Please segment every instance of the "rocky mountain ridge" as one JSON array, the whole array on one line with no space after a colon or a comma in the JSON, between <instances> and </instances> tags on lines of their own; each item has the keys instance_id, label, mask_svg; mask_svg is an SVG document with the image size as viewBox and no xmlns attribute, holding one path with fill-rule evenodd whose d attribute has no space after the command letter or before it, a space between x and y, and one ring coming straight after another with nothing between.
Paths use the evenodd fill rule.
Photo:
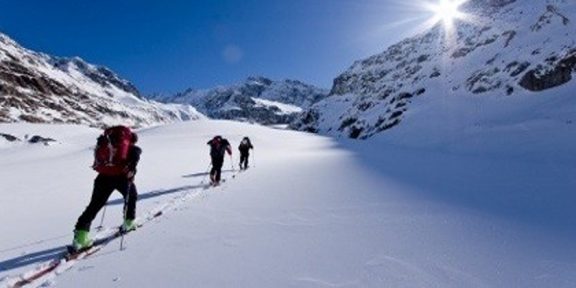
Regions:
<instances>
[{"instance_id":1,"label":"rocky mountain ridge","mask_svg":"<svg viewBox=\"0 0 576 288\"><path fill-rule=\"evenodd\" d=\"M323 89L294 80L275 81L260 76L250 77L241 83L202 90L190 89L173 95L152 94L149 98L167 103L173 103L190 104L202 113L211 118L255 122L266 125L273 124L286 124L292 121L302 110L327 97L328 91Z\"/></svg>"},{"instance_id":2,"label":"rocky mountain ridge","mask_svg":"<svg viewBox=\"0 0 576 288\"><path fill-rule=\"evenodd\" d=\"M390 47L382 53L354 63L349 69L335 79L329 97L314 105L291 124L291 128L354 138L367 138L397 126L411 118L411 114L416 113L425 102L448 101L446 97L482 97L486 98L521 97L563 85L571 81L576 65L576 3L563 0L545 1L485 0L470 0L462 9L472 17L456 23L454 31L446 31L441 23L424 33L404 40Z\"/></svg>"},{"instance_id":3,"label":"rocky mountain ridge","mask_svg":"<svg viewBox=\"0 0 576 288\"><path fill-rule=\"evenodd\" d=\"M68 123L98 126L121 124L140 127L175 121L203 118L203 116L190 106L186 105L163 104L143 99L135 86L127 80L123 79L106 67L90 64L78 57L70 58L56 57L26 49L7 36L0 33L0 122Z\"/></svg>"}]
</instances>

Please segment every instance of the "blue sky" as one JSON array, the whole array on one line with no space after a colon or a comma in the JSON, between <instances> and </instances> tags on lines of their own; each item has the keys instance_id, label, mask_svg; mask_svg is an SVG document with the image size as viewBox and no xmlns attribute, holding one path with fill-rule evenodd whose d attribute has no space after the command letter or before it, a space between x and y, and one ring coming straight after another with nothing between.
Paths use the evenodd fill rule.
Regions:
<instances>
[{"instance_id":1,"label":"blue sky","mask_svg":"<svg viewBox=\"0 0 576 288\"><path fill-rule=\"evenodd\" d=\"M262 75L276 80L294 79L329 88L333 79L350 66L353 62L383 51L387 46L413 33L409 30L430 16L402 4L401 0L222 0L167 0L163 1L103 0L0 0L0 30L27 48L59 56L79 56L89 62L106 66L133 82L143 93L180 91L189 88L206 88L239 82L252 75Z\"/></svg>"}]
</instances>

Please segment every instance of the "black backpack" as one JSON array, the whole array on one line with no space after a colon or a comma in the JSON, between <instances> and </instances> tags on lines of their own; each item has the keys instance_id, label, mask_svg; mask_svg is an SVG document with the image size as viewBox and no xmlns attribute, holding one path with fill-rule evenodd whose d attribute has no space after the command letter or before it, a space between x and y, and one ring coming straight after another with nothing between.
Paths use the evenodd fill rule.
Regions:
<instances>
[{"instance_id":1,"label":"black backpack","mask_svg":"<svg viewBox=\"0 0 576 288\"><path fill-rule=\"evenodd\" d=\"M248 137L245 137L241 142L238 148L239 148L240 151L244 151L247 152L251 147L252 146Z\"/></svg>"}]
</instances>

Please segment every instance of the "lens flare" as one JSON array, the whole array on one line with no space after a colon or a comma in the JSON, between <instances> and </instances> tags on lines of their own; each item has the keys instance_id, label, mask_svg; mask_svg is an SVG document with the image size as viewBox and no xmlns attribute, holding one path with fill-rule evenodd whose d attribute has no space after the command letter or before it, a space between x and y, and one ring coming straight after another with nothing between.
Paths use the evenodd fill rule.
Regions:
<instances>
[{"instance_id":1,"label":"lens flare","mask_svg":"<svg viewBox=\"0 0 576 288\"><path fill-rule=\"evenodd\" d=\"M466 14L460 11L459 7L468 0L439 0L439 2L434 4L429 4L427 8L434 13L433 22L436 24L440 22L443 22L445 29L450 30L453 28L454 22L456 20L466 19Z\"/></svg>"},{"instance_id":2,"label":"lens flare","mask_svg":"<svg viewBox=\"0 0 576 288\"><path fill-rule=\"evenodd\" d=\"M384 4L379 0L363 0L361 1L350 1L359 4L365 11L365 15L378 15L366 18L374 28L366 29L367 33L360 35L370 39L370 41L377 42L383 39L396 38L400 39L429 32L438 33L435 39L439 40L438 44L442 45L442 49L450 49L457 46L459 34L458 29L470 26L488 25L492 21L475 12L476 6L471 4L471 0L413 0L409 1L401 0L390 0ZM398 16L393 17L396 21L386 23L382 23L383 19L389 20L391 18L382 17L374 7L385 9L392 11L398 11ZM380 49L380 45L378 47L373 50Z\"/></svg>"}]
</instances>

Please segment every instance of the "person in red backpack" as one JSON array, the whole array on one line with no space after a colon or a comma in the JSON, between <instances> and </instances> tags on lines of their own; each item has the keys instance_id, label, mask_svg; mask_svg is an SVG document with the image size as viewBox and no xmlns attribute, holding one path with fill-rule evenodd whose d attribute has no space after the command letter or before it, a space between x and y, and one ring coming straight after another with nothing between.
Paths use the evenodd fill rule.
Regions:
<instances>
[{"instance_id":1,"label":"person in red backpack","mask_svg":"<svg viewBox=\"0 0 576 288\"><path fill-rule=\"evenodd\" d=\"M228 153L231 157L232 153L232 149L230 144L228 140L220 136L216 136L211 140L206 143L211 147L210 153L212 164L212 168L210 174L211 185L218 185L221 179L221 171L224 161L225 153Z\"/></svg>"},{"instance_id":2,"label":"person in red backpack","mask_svg":"<svg viewBox=\"0 0 576 288\"><path fill-rule=\"evenodd\" d=\"M138 140L138 136L126 127L122 126L117 126L106 129L99 138L95 151L95 162L93 167L98 173L94 183L93 190L90 202L78 219L74 231L73 249L80 250L92 246L93 242L88 235L90 229L91 223L99 212L106 204L110 196L114 190L118 190L123 196L125 201L125 218L121 229L126 232L132 230L136 227L134 222L136 205L138 195L134 179L136 172L136 168L142 152L141 148L135 145Z\"/></svg>"}]
</instances>

